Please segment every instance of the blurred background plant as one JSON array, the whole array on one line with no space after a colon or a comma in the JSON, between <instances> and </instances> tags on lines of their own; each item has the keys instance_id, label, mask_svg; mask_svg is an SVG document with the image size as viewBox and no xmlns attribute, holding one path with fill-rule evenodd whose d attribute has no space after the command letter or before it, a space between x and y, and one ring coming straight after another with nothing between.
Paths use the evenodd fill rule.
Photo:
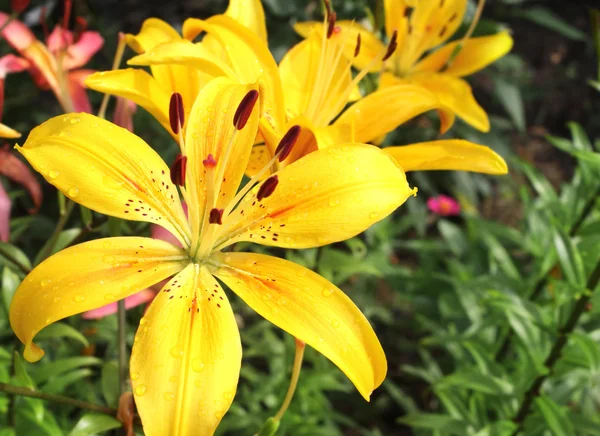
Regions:
<instances>
[{"instance_id":1,"label":"blurred background plant","mask_svg":"<svg viewBox=\"0 0 600 436\"><path fill-rule=\"evenodd\" d=\"M474 35L489 34L508 27L516 43L512 53L469 79L479 102L491 116L491 132L483 134L460 122L444 137L460 137L492 147L507 159L511 172L505 178L454 172L410 173L410 182L419 187L419 194L393 215L352 240L325 248L278 253L319 272L346 291L372 322L387 354L390 373L367 405L340 371L308 347L298 389L278 432L283 435L515 435L600 435L600 293L593 293L600 279L600 212L597 202L600 192L600 14L589 9L595 3L533 0L495 0L488 3ZM55 191L40 179L45 200L37 214L27 213L39 205L15 179L0 177L13 205L9 240L0 244L2 282L0 304L0 381L20 388L10 394L0 392L0 435L86 435L120 431L121 423L112 417L119 400L117 315L91 320L73 316L46 329L38 336L48 353L43 361L32 366L20 358L21 346L9 327L7 313L13 292L26 273L41 260L41 255L84 240L112 234L150 234L146 224L108 219L81 208L81 213L65 214ZM218 429L219 434L254 434L278 408L287 389L294 353L294 340L233 299L245 353L236 401ZM105 38L105 45L88 66L99 70L110 69L119 31L136 33L145 17L158 16L177 26L190 16L203 17L224 11L226 1L74 0L74 16L81 16ZM33 126L62 111L50 94L42 92L25 73L7 77L2 122L26 134ZM293 22L322 17L319 0L264 0L271 49L277 59L299 39L290 27ZM174 160L177 146L147 112L138 109L134 117L135 132L152 144L168 163ZM422 116L387 136L384 144L404 144L438 138L435 117ZM381 28L383 8L379 0L333 1L339 18L355 18ZM50 29L62 16L62 2L33 2L20 18L41 38L40 13L44 4ZM458 201L457 213L443 213L427 206L429 198L447 195ZM143 311L142 306L127 311L127 343L129 347ZM467 17L454 38L465 33L476 7L471 0ZM63 227L50 247L46 242L61 221ZM49 400L27 397L31 389L45 393ZM101 94L89 92L93 108L100 106ZM376 87L376 74L363 83L366 91ZM0 11L11 11L9 1L0 1ZM0 54L10 53L8 43L1 41Z\"/></svg>"}]
</instances>

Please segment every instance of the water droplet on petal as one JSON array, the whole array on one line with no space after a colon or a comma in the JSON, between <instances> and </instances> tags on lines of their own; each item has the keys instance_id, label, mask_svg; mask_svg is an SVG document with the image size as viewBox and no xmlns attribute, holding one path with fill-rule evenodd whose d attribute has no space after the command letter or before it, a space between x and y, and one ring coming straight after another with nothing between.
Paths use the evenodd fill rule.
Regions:
<instances>
[{"instance_id":1,"label":"water droplet on petal","mask_svg":"<svg viewBox=\"0 0 600 436\"><path fill-rule=\"evenodd\" d=\"M131 373L131 379L134 381L139 379L140 375L140 374L136 372L132 372L134 373Z\"/></svg>"},{"instance_id":2,"label":"water droplet on petal","mask_svg":"<svg viewBox=\"0 0 600 436\"><path fill-rule=\"evenodd\" d=\"M74 117L70 119L70 123L73 124L77 124L81 121L79 117Z\"/></svg>"},{"instance_id":3,"label":"water droplet on petal","mask_svg":"<svg viewBox=\"0 0 600 436\"><path fill-rule=\"evenodd\" d=\"M177 346L176 346L172 348L170 352L171 356L175 358L179 358L179 357L183 356L183 350L181 347Z\"/></svg>"},{"instance_id":4,"label":"water droplet on petal","mask_svg":"<svg viewBox=\"0 0 600 436\"><path fill-rule=\"evenodd\" d=\"M111 264L114 263L115 259L113 256L109 255L106 255L102 257L103 262Z\"/></svg>"},{"instance_id":5,"label":"water droplet on petal","mask_svg":"<svg viewBox=\"0 0 600 436\"><path fill-rule=\"evenodd\" d=\"M79 194L79 189L77 187L73 187L68 191L68 195L73 198L78 196Z\"/></svg>"},{"instance_id":6,"label":"water droplet on petal","mask_svg":"<svg viewBox=\"0 0 600 436\"><path fill-rule=\"evenodd\" d=\"M44 287L51 283L51 280L49 279L45 279L43 280L42 280L40 284L41 284L42 287Z\"/></svg>"},{"instance_id":7,"label":"water droplet on petal","mask_svg":"<svg viewBox=\"0 0 600 436\"><path fill-rule=\"evenodd\" d=\"M199 358L194 358L192 361L192 367L193 371L198 372L203 372L205 369L205 365L203 361Z\"/></svg>"},{"instance_id":8,"label":"water droplet on petal","mask_svg":"<svg viewBox=\"0 0 600 436\"><path fill-rule=\"evenodd\" d=\"M50 170L52 171L49 171L48 175L50 179L55 179L60 175L59 171L54 170Z\"/></svg>"},{"instance_id":9,"label":"water droplet on petal","mask_svg":"<svg viewBox=\"0 0 600 436\"><path fill-rule=\"evenodd\" d=\"M323 297L327 298L331 296L334 292L334 289L330 288L324 288L321 293Z\"/></svg>"},{"instance_id":10,"label":"water droplet on petal","mask_svg":"<svg viewBox=\"0 0 600 436\"><path fill-rule=\"evenodd\" d=\"M140 320L139 324L142 325L146 324L148 322L147 318L143 317Z\"/></svg>"},{"instance_id":11,"label":"water droplet on petal","mask_svg":"<svg viewBox=\"0 0 600 436\"><path fill-rule=\"evenodd\" d=\"M146 390L147 389L145 385L142 384L142 385L137 386L135 389L135 394L138 396L142 396L145 394Z\"/></svg>"},{"instance_id":12,"label":"water droplet on petal","mask_svg":"<svg viewBox=\"0 0 600 436\"><path fill-rule=\"evenodd\" d=\"M60 301L60 297L59 296L55 296L53 300L55 302L53 303L58 303Z\"/></svg>"},{"instance_id":13,"label":"water droplet on petal","mask_svg":"<svg viewBox=\"0 0 600 436\"><path fill-rule=\"evenodd\" d=\"M167 401L172 401L175 397L176 396L172 393L170 392L166 392L163 394L163 398Z\"/></svg>"},{"instance_id":14,"label":"water droplet on petal","mask_svg":"<svg viewBox=\"0 0 600 436\"><path fill-rule=\"evenodd\" d=\"M84 301L85 299L85 297L83 295L79 294L73 298L73 301L79 303Z\"/></svg>"},{"instance_id":15,"label":"water droplet on petal","mask_svg":"<svg viewBox=\"0 0 600 436\"><path fill-rule=\"evenodd\" d=\"M107 241L103 243L103 247L105 248L109 248L111 247L111 243Z\"/></svg>"},{"instance_id":16,"label":"water droplet on petal","mask_svg":"<svg viewBox=\"0 0 600 436\"><path fill-rule=\"evenodd\" d=\"M329 201L329 205L332 207L338 206L339 204L339 200L337 199L330 199Z\"/></svg>"},{"instance_id":17,"label":"water droplet on petal","mask_svg":"<svg viewBox=\"0 0 600 436\"><path fill-rule=\"evenodd\" d=\"M335 328L338 328L340 326L340 322L336 319L335 319L331 321L331 325Z\"/></svg>"}]
</instances>

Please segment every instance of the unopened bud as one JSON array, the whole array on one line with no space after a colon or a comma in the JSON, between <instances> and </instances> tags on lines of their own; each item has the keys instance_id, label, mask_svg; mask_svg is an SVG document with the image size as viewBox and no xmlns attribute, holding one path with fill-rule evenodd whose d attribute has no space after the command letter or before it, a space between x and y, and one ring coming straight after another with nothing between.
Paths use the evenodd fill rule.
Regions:
<instances>
[{"instance_id":1,"label":"unopened bud","mask_svg":"<svg viewBox=\"0 0 600 436\"><path fill-rule=\"evenodd\" d=\"M260 187L256 196L257 200L259 201L272 195L274 191L278 184L278 175L273 175L263 182L263 183Z\"/></svg>"},{"instance_id":2,"label":"unopened bud","mask_svg":"<svg viewBox=\"0 0 600 436\"><path fill-rule=\"evenodd\" d=\"M301 127L298 125L293 125L287 132L283 137L277 146L275 154L278 155L278 159L280 163L287 158L298 139L301 132Z\"/></svg>"},{"instance_id":3,"label":"unopened bud","mask_svg":"<svg viewBox=\"0 0 600 436\"><path fill-rule=\"evenodd\" d=\"M236 129L239 130L243 129L247 122L250 116L258 98L259 94L257 90L250 90L244 97L240 103L234 115L233 120L233 124Z\"/></svg>"},{"instance_id":4,"label":"unopened bud","mask_svg":"<svg viewBox=\"0 0 600 436\"><path fill-rule=\"evenodd\" d=\"M180 93L174 92L171 96L169 107L169 120L171 128L174 134L178 134L180 131L184 123L184 110L182 97Z\"/></svg>"}]
</instances>

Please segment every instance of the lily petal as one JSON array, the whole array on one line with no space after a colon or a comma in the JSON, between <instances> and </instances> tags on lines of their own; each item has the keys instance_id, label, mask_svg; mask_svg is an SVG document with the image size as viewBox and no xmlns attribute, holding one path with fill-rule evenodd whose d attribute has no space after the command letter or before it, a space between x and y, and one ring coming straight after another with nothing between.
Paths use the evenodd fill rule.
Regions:
<instances>
[{"instance_id":1,"label":"lily petal","mask_svg":"<svg viewBox=\"0 0 600 436\"><path fill-rule=\"evenodd\" d=\"M387 147L382 149L394 158L404 171L447 170L468 171L499 175L508 173L507 165L503 158L490 148L464 140L440 140L409 145Z\"/></svg>"},{"instance_id":2,"label":"lily petal","mask_svg":"<svg viewBox=\"0 0 600 436\"><path fill-rule=\"evenodd\" d=\"M125 309L128 310L151 301L156 296L156 292L148 288L125 298ZM118 312L118 305L116 301L107 305L85 312L81 317L85 319L100 319Z\"/></svg>"},{"instance_id":3,"label":"lily petal","mask_svg":"<svg viewBox=\"0 0 600 436\"><path fill-rule=\"evenodd\" d=\"M335 121L334 126L350 126L354 133L354 142L369 142L393 130L403 123L416 116L436 108L440 116L441 124L440 129L443 134L453 125L454 117L452 111L432 92L417 84L405 83L380 89L368 95L351 106Z\"/></svg>"},{"instance_id":4,"label":"lily petal","mask_svg":"<svg viewBox=\"0 0 600 436\"><path fill-rule=\"evenodd\" d=\"M227 15L251 30L266 44L267 42L267 34L264 10L260 0L230 0L229 5L225 13Z\"/></svg>"},{"instance_id":5,"label":"lily petal","mask_svg":"<svg viewBox=\"0 0 600 436\"><path fill-rule=\"evenodd\" d=\"M213 256L221 266L214 274L224 282L241 298L260 315L292 335L311 346L328 358L342 370L354 384L364 398L368 401L373 390L381 384L387 372L387 364L384 352L370 324L361 312L343 292L321 276L306 268L285 260L262 254L238 253L219 253Z\"/></svg>"},{"instance_id":6,"label":"lily petal","mask_svg":"<svg viewBox=\"0 0 600 436\"><path fill-rule=\"evenodd\" d=\"M0 12L0 27L2 30L2 35L10 45L18 51L21 52L27 48L32 43L36 40L35 36L26 25L5 13ZM11 21L7 24L8 19Z\"/></svg>"},{"instance_id":7,"label":"lily petal","mask_svg":"<svg viewBox=\"0 0 600 436\"><path fill-rule=\"evenodd\" d=\"M136 334L131 359L131 379L137 407L143 422L145 435L212 435L233 400L239 376L242 353L238 328L231 307L221 287L204 267L191 264L173 278L157 296L142 320Z\"/></svg>"},{"instance_id":8,"label":"lily petal","mask_svg":"<svg viewBox=\"0 0 600 436\"><path fill-rule=\"evenodd\" d=\"M437 96L440 101L466 122L477 129L483 132L488 132L490 127L489 119L484 109L478 104L473 95L470 85L463 79L440 73L423 73L411 76L410 79L413 83L420 85L429 90Z\"/></svg>"},{"instance_id":9,"label":"lily petal","mask_svg":"<svg viewBox=\"0 0 600 436\"><path fill-rule=\"evenodd\" d=\"M6 192L2 184L0 182L0 241L4 242L8 242L10 237L10 214L11 210L12 202L10 198Z\"/></svg>"},{"instance_id":10,"label":"lily petal","mask_svg":"<svg viewBox=\"0 0 600 436\"><path fill-rule=\"evenodd\" d=\"M285 123L285 110L282 86L277 65L267 46L256 34L240 23L228 16L218 15L205 20L200 20L192 18L186 20L183 25L183 34L185 39L192 40L204 31L217 40L221 47L221 52L226 52L231 67L236 73L239 80L243 83L259 83L261 99L261 115L272 125L275 130L280 130Z\"/></svg>"},{"instance_id":11,"label":"lily petal","mask_svg":"<svg viewBox=\"0 0 600 436\"><path fill-rule=\"evenodd\" d=\"M94 73L94 71L81 69L82 70L76 70L68 73L68 84L70 93L74 108L74 111L90 113L92 112L91 105L89 101L84 83L87 77Z\"/></svg>"},{"instance_id":12,"label":"lily petal","mask_svg":"<svg viewBox=\"0 0 600 436\"><path fill-rule=\"evenodd\" d=\"M191 200L194 204L188 204L191 222L200 226L203 217L193 215L204 210L207 192L201 187L206 185L207 174L202 162L211 154L216 161L213 176L222 173L225 177L213 181L215 189L215 206L209 206L224 209L236 194L246 168L258 127L258 107L254 108L244 128L238 132L233 122L234 114L247 93L256 87L252 85L240 85L223 76L213 80L202 89L193 106L186 134L187 171L186 188ZM201 228L197 227L192 230L199 233Z\"/></svg>"},{"instance_id":13,"label":"lily petal","mask_svg":"<svg viewBox=\"0 0 600 436\"><path fill-rule=\"evenodd\" d=\"M13 181L22 185L27 191L31 197L35 207L28 212L35 213L41 205L43 196L41 187L37 179L28 166L13 154L8 147L0 148L0 174L7 177Z\"/></svg>"},{"instance_id":14,"label":"lily petal","mask_svg":"<svg viewBox=\"0 0 600 436\"><path fill-rule=\"evenodd\" d=\"M74 201L98 212L121 218L149 222L160 225L178 236L183 245L187 245L188 224L182 209L176 187L171 183L169 169L157 153L142 140L130 132L109 122L89 114L81 113L54 117L32 130L25 144L17 148L35 169L43 175L45 179Z\"/></svg>"},{"instance_id":15,"label":"lily petal","mask_svg":"<svg viewBox=\"0 0 600 436\"><path fill-rule=\"evenodd\" d=\"M450 65L443 73L457 77L467 76L480 70L502 57L510 51L513 45L513 40L508 32L504 31L494 35L481 37L471 38L466 40L460 52L454 59ZM454 42L445 45L424 58L413 69L414 72L440 71L445 65L459 42Z\"/></svg>"},{"instance_id":16,"label":"lily petal","mask_svg":"<svg viewBox=\"0 0 600 436\"><path fill-rule=\"evenodd\" d=\"M124 69L95 73L87 77L84 84L90 89L128 99L147 110L167 131L170 131L169 115L168 111L171 94L160 86L156 79L142 69Z\"/></svg>"},{"instance_id":17,"label":"lily petal","mask_svg":"<svg viewBox=\"0 0 600 436\"><path fill-rule=\"evenodd\" d=\"M395 162L378 148L370 145L350 143L319 150L309 154L278 172L278 184L273 194L259 201L255 198L260 187L255 187L225 221L218 245L226 246L240 240L288 248L304 248L320 246L350 238L363 231L392 212L416 191L409 187L403 172Z\"/></svg>"},{"instance_id":18,"label":"lily petal","mask_svg":"<svg viewBox=\"0 0 600 436\"><path fill-rule=\"evenodd\" d=\"M63 62L63 68L69 70L81 67L88 63L91 58L100 50L104 43L104 40L98 32L92 31L87 31L82 33L78 41L68 46L66 55Z\"/></svg>"},{"instance_id":19,"label":"lily petal","mask_svg":"<svg viewBox=\"0 0 600 436\"><path fill-rule=\"evenodd\" d=\"M148 238L132 237L122 237L93 240L62 250L44 261L29 274L17 289L10 308L10 320L11 326L17 336L25 345L24 357L29 361L38 361L45 353L32 342L35 335L47 325L60 319L117 301L130 295L180 271L189 260L182 250L165 242Z\"/></svg>"},{"instance_id":20,"label":"lily petal","mask_svg":"<svg viewBox=\"0 0 600 436\"><path fill-rule=\"evenodd\" d=\"M126 34L126 43L138 54L143 53L153 48L158 45L169 41L181 39L181 37L177 31L166 22L157 18L149 18L144 21L139 33L135 35L131 34Z\"/></svg>"}]
</instances>

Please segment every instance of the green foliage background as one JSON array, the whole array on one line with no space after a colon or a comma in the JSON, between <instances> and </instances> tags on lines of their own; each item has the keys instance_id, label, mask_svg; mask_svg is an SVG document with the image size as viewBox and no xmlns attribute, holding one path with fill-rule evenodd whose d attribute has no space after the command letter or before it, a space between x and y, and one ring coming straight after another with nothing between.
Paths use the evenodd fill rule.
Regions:
<instances>
[{"instance_id":1,"label":"green foliage background","mask_svg":"<svg viewBox=\"0 0 600 436\"><path fill-rule=\"evenodd\" d=\"M513 52L470 80L476 96L491 116L492 131L484 135L459 122L445 137L461 137L492 147L506 158L512 173L503 177L447 172L410 174L410 182L419 187L419 195L359 237L330 247L277 253L319 272L347 292L373 324L389 359L389 376L367 405L341 372L313 349L307 349L299 387L278 432L283 435L511 435L518 428L513 419L534 379L549 370L543 365L579 299L592 295L574 331L568 332L566 348L552 369L521 430L528 435L600 435L600 294L585 286L600 258L600 214L596 200L600 191L600 120L598 68L587 8L582 4L567 10L562 1L490 0L476 33L487 34L509 27L516 42ZM44 206L38 215L28 216L29 199L18 185L2 180L14 201L10 244L0 244L2 283L0 303L0 382L37 389L115 408L118 400L117 316L90 322L74 316L50 327L39 336L47 356L34 366L20 359L21 346L9 327L7 313L12 294L36 258L59 218L55 191L46 185ZM295 342L232 296L242 335L244 358L236 400L219 428L218 434L254 434L279 407L288 386ZM120 433L115 418L55 403L0 393L0 436ZM106 44L92 67L109 69L118 30L137 32L144 17L157 16L179 25L189 16L202 17L225 10L225 2L119 2L75 1L76 10L106 37ZM3 122L23 132L60 111L49 94L37 89L25 75L8 77ZM265 0L271 49L277 59L298 40L289 23L321 17L318 1ZM112 220L84 211L72 217L54 249L117 231L122 234L148 234L148 225ZM173 160L177 149L159 125L140 108L135 117L136 132L157 149L168 163ZM434 116L412 121L387 137L385 144L406 144L439 137ZM379 1L333 1L339 17L382 21L382 9ZM428 197L442 192L460 199L464 213L457 219L431 217L425 204ZM129 348L142 313L142 307L127 312ZM475 6L472 1L466 21L456 37L465 31ZM367 91L376 85L372 76L364 84ZM92 94L96 108L102 96Z\"/></svg>"}]
</instances>

